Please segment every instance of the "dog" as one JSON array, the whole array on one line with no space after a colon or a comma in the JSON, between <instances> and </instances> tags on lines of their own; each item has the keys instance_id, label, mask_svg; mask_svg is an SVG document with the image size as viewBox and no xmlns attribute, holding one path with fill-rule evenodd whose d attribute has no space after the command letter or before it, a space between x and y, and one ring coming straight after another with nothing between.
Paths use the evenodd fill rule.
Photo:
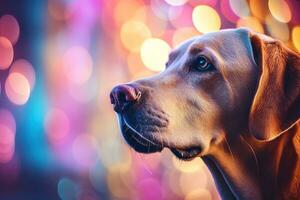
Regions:
<instances>
[{"instance_id":1,"label":"dog","mask_svg":"<svg viewBox=\"0 0 300 200\"><path fill-rule=\"evenodd\" d=\"M300 199L300 133L299 124L300 98L300 55L286 47L282 42L244 28L223 30L209 33L187 40L171 52L164 71L154 76L114 87L110 95L111 102L117 114L121 131L128 144L138 152L145 153L159 152L164 148L169 148L178 159L189 160L198 157L202 158L212 174L219 192L222 199L242 199L246 200L275 199Z\"/></svg>"}]
</instances>

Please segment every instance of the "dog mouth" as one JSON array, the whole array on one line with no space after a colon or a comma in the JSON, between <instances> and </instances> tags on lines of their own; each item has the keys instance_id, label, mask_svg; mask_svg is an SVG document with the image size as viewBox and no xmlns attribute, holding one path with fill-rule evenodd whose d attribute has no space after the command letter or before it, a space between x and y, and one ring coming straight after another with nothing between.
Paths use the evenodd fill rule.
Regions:
<instances>
[{"instance_id":1,"label":"dog mouth","mask_svg":"<svg viewBox=\"0 0 300 200\"><path fill-rule=\"evenodd\" d=\"M178 158L182 160L191 160L196 157L202 152L202 148L200 147L190 147L188 148L183 149L177 148L170 148L170 149L174 155Z\"/></svg>"},{"instance_id":2,"label":"dog mouth","mask_svg":"<svg viewBox=\"0 0 300 200\"><path fill-rule=\"evenodd\" d=\"M124 116L120 114L118 116L120 128L121 128L121 132L126 142L136 151L142 153L149 153L160 152L165 147L169 148L174 155L179 159L188 161L191 160L199 155L202 151L202 147L197 146L193 147L182 148L174 147L168 145L164 146L161 142L154 141L154 138L150 139L145 136L141 133L134 127L127 122L125 116Z\"/></svg>"},{"instance_id":3,"label":"dog mouth","mask_svg":"<svg viewBox=\"0 0 300 200\"><path fill-rule=\"evenodd\" d=\"M118 115L119 122L122 134L125 139L126 142L136 151L142 153L151 153L158 152L162 151L163 147L162 145L157 142L150 139L149 139L143 135L126 121L125 117L121 115Z\"/></svg>"}]
</instances>

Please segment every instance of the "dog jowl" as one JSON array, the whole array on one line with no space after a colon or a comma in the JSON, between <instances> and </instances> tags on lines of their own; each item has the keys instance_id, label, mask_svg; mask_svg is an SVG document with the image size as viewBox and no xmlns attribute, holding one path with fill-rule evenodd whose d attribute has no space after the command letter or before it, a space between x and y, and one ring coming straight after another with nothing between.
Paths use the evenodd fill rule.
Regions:
<instances>
[{"instance_id":1,"label":"dog jowl","mask_svg":"<svg viewBox=\"0 0 300 200\"><path fill-rule=\"evenodd\" d=\"M171 52L165 70L157 75L115 87L111 93L111 101L118 116L122 133L129 145L139 152L148 153L160 151L165 147L170 148L175 155L182 159L190 159L208 152L211 141L218 141L218 137L225 132L227 119L231 117L235 119L233 126L236 130L247 120L242 117L250 108L248 97L252 96L258 71L254 66L255 62L251 57L241 56L250 54L249 49L245 48L243 42L236 43L237 38L242 41L244 36L242 31L223 31L209 34L191 39ZM226 46L232 46L235 42L238 48L232 49L229 56ZM242 79L245 85L239 84Z\"/></svg>"}]
</instances>

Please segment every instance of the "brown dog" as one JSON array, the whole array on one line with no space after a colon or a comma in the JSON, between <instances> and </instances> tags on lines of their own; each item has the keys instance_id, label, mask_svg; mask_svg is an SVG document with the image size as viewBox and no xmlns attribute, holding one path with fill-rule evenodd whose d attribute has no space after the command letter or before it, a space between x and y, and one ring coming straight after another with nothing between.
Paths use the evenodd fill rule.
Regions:
<instances>
[{"instance_id":1,"label":"brown dog","mask_svg":"<svg viewBox=\"0 0 300 200\"><path fill-rule=\"evenodd\" d=\"M219 191L223 199L247 199L251 200L268 199L300 199L300 125L299 120L300 107L299 103L300 79L300 56L286 47L280 42L263 35L252 32L246 29L230 29L203 35L192 39L184 43L172 52L166 65L166 69L158 75L115 87L111 94L111 100L118 115L122 133L129 145L139 152L148 153L160 151L165 147L169 148L178 158L188 160L199 156L204 160L213 175Z\"/></svg>"}]
</instances>

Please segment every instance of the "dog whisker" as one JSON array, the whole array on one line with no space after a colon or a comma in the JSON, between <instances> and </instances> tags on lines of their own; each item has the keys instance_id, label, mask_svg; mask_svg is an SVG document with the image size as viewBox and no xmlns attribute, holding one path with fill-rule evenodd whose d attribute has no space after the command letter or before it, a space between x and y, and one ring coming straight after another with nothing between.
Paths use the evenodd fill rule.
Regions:
<instances>
[{"instance_id":1,"label":"dog whisker","mask_svg":"<svg viewBox=\"0 0 300 200\"><path fill-rule=\"evenodd\" d=\"M224 139L228 147L233 160L235 161L235 158L229 144L225 135Z\"/></svg>"},{"instance_id":2,"label":"dog whisker","mask_svg":"<svg viewBox=\"0 0 300 200\"><path fill-rule=\"evenodd\" d=\"M150 151L151 144L148 142L147 143L147 153L151 152ZM143 134L143 129L140 125L140 129L139 127L141 134ZM153 139L153 135L151 135L152 137ZM138 125L137 126L138 128Z\"/></svg>"},{"instance_id":3,"label":"dog whisker","mask_svg":"<svg viewBox=\"0 0 300 200\"><path fill-rule=\"evenodd\" d=\"M144 146L145 146L150 143L146 143L146 144L142 142L137 138L133 135L131 135L132 139L133 137L135 141L140 144Z\"/></svg>"},{"instance_id":4,"label":"dog whisker","mask_svg":"<svg viewBox=\"0 0 300 200\"><path fill-rule=\"evenodd\" d=\"M148 143L148 148L147 153L151 152L150 151L150 143Z\"/></svg>"},{"instance_id":5,"label":"dog whisker","mask_svg":"<svg viewBox=\"0 0 300 200\"><path fill-rule=\"evenodd\" d=\"M134 128L130 125L129 124L124 117L124 122L128 128L129 128L135 133L145 140L146 141L154 145L156 145L156 144L145 137Z\"/></svg>"}]
</instances>

